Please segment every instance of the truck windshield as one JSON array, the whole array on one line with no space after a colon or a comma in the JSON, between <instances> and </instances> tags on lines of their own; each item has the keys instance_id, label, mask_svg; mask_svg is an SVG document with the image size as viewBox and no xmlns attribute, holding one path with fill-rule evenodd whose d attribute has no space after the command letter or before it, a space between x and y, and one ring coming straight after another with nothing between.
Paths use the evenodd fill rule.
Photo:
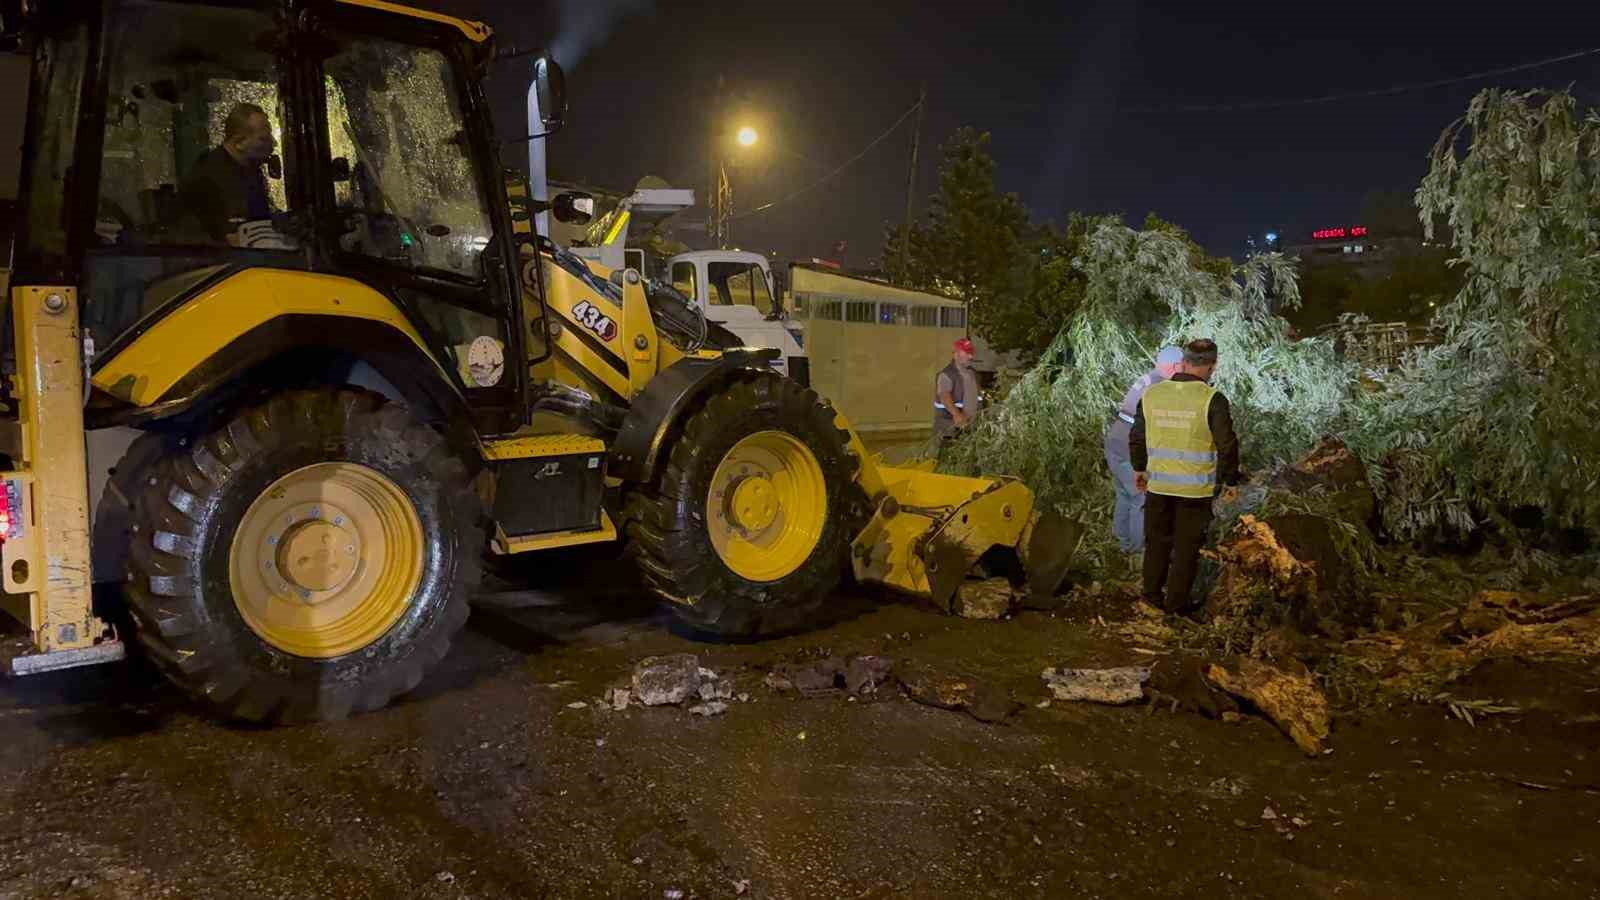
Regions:
<instances>
[{"instance_id":1,"label":"truck windshield","mask_svg":"<svg viewBox=\"0 0 1600 900\"><path fill-rule=\"evenodd\" d=\"M736 305L753 306L764 315L772 315L775 309L765 276L765 271L759 264L751 262L711 262L708 267L708 280L712 288L710 302L714 305Z\"/></svg>"}]
</instances>

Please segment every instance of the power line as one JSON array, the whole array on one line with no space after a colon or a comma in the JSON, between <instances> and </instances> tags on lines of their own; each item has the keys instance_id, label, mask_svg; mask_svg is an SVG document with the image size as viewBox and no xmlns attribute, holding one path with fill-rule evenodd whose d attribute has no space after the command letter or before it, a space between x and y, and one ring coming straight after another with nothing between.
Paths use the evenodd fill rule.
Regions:
<instances>
[{"instance_id":1,"label":"power line","mask_svg":"<svg viewBox=\"0 0 1600 900\"><path fill-rule=\"evenodd\" d=\"M1560 56L1455 77L1395 85L1384 88L1289 100L1267 100L1211 105L1149 106L1124 108L1124 112L1223 112L1260 110L1311 105L1398 94L1498 76L1539 68L1600 53L1600 47L1571 52Z\"/></svg>"},{"instance_id":2,"label":"power line","mask_svg":"<svg viewBox=\"0 0 1600 900\"><path fill-rule=\"evenodd\" d=\"M862 158L891 134L922 106L920 98L888 128L861 151L819 179L783 197L730 217L730 222L755 215L792 200L822 185Z\"/></svg>"}]
</instances>

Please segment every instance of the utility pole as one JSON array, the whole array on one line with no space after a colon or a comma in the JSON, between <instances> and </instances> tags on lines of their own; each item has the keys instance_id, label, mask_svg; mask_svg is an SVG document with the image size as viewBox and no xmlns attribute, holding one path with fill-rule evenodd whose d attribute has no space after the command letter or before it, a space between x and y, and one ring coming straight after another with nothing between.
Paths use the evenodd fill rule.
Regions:
<instances>
[{"instance_id":1,"label":"utility pole","mask_svg":"<svg viewBox=\"0 0 1600 900\"><path fill-rule=\"evenodd\" d=\"M707 235L718 249L726 249L726 239L723 233L724 219L722 187L725 179L722 162L722 98L724 86L724 77L718 74L708 105L711 111L709 137L710 144L709 161L709 172L706 197L707 219Z\"/></svg>"},{"instance_id":2,"label":"utility pole","mask_svg":"<svg viewBox=\"0 0 1600 900\"><path fill-rule=\"evenodd\" d=\"M905 281L908 270L908 256L912 230L914 195L917 174L919 146L926 101L926 87L924 82L919 91L916 120L911 146L906 189L905 217L900 250L899 269L902 282Z\"/></svg>"}]
</instances>

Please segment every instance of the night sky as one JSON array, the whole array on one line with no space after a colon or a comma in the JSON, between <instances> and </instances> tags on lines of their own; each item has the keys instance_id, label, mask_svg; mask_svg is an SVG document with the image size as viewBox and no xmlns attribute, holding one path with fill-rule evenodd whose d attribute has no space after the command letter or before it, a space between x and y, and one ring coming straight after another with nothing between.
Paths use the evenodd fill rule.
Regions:
<instances>
[{"instance_id":1,"label":"night sky","mask_svg":"<svg viewBox=\"0 0 1600 900\"><path fill-rule=\"evenodd\" d=\"M935 184L939 144L962 124L992 132L1001 189L1018 192L1038 220L1061 220L1068 211L1119 212L1136 222L1149 210L1184 225L1212 252L1238 254L1245 235L1281 226L1289 236L1324 225L1352 224L1367 190L1415 188L1437 135L1482 87L1573 87L1591 102L1600 102L1600 54L1511 75L1388 96L1272 109L1181 111L1172 107L1296 100L1464 75L1600 46L1600 3L1232 2L935 3L906 0L710 3L581 0L518 4L495 0L435 0L430 6L489 22L503 44L553 46L569 75L570 124L550 142L553 171L564 179L626 189L648 173L704 194L716 97L729 127L749 122L761 132L761 144L733 173L736 212L791 194L860 151L912 105L923 82L929 95L917 195L920 212ZM879 251L884 222L902 218L910 121L856 163L820 188L734 225L738 245L790 257L829 256L836 241L847 241L846 263L863 266ZM503 135L522 125L520 70L508 66L492 88Z\"/></svg>"}]
</instances>

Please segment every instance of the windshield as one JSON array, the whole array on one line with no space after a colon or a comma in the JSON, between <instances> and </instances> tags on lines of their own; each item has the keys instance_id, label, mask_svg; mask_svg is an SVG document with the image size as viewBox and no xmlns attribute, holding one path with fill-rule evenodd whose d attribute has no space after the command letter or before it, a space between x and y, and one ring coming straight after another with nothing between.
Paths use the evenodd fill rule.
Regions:
<instances>
[{"instance_id":1,"label":"windshield","mask_svg":"<svg viewBox=\"0 0 1600 900\"><path fill-rule=\"evenodd\" d=\"M482 276L481 257L492 235L489 207L468 153L460 80L446 55L436 50L372 37L350 38L325 64L328 137L333 159L334 196L339 209L350 213L340 247L346 251L376 257L407 268L422 269L479 280Z\"/></svg>"},{"instance_id":2,"label":"windshield","mask_svg":"<svg viewBox=\"0 0 1600 900\"><path fill-rule=\"evenodd\" d=\"M710 302L714 305L741 305L754 307L764 315L773 315L774 306L766 279L765 271L759 264L752 262L713 262L708 265L708 280L713 288Z\"/></svg>"}]
</instances>

